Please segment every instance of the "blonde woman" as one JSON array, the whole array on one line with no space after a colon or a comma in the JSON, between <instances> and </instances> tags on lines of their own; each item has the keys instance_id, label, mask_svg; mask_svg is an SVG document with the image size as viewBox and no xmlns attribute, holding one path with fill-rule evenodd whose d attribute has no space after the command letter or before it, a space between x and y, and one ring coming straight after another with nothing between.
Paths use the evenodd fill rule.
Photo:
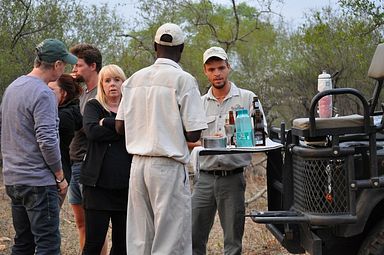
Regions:
<instances>
[{"instance_id":1,"label":"blonde woman","mask_svg":"<svg viewBox=\"0 0 384 255\"><path fill-rule=\"evenodd\" d=\"M81 172L80 181L83 185L83 203L85 211L85 218L86 234L83 254L99 254L102 249L109 225L110 219L112 223L112 245L110 255L117 255L126 254L126 216L129 178L132 155L128 154L125 148L125 137L117 134L115 130L115 117L121 98L121 85L126 78L124 73L120 67L116 65L108 65L100 69L96 99L89 100L85 106L83 118L83 127L88 140L87 154L84 160Z\"/></svg>"}]
</instances>

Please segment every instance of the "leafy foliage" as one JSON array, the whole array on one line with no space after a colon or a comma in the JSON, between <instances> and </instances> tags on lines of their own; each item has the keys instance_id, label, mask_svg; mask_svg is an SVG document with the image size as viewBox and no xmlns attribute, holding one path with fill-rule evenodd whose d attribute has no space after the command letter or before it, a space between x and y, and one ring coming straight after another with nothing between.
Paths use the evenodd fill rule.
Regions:
<instances>
[{"instance_id":1,"label":"leafy foliage","mask_svg":"<svg viewBox=\"0 0 384 255\"><path fill-rule=\"evenodd\" d=\"M0 5L0 71L0 92L16 77L30 70L33 60L34 45L46 38L53 37L64 40L69 46L81 42L87 42L95 45L101 49L105 63L115 63L121 66L128 76L143 67L152 64L156 58L153 46L153 37L158 26L166 22L180 23L187 36L181 63L184 69L196 77L203 94L208 87L207 80L203 73L202 54L210 46L222 46L228 53L232 69L231 78L238 86L254 91L261 98L269 124L278 124L284 120L289 127L292 119L308 115L309 105L313 96L317 93L317 76L324 70L334 75L334 86L339 87L350 87L359 89L368 97L372 93L373 83L366 75L375 46L383 40L382 26L384 22L383 7L379 1L359 0L339 0L340 8L329 7L307 13L307 19L297 28L293 29L281 19L274 21L275 14L271 8L273 0L255 1L251 2L231 0L224 4L206 0L149 0L139 1L137 7L138 15L128 21L117 15L116 10L105 4L99 6L85 5L79 0L15 0L1 0ZM336 113L346 114L350 111L359 111L359 105L353 99L335 98Z\"/></svg>"},{"instance_id":2,"label":"leafy foliage","mask_svg":"<svg viewBox=\"0 0 384 255\"><path fill-rule=\"evenodd\" d=\"M337 74L333 82L334 87L351 87L360 90L368 97L373 89L373 85L369 86L371 82L366 75L369 67L370 61L376 47L382 38L380 34L372 32L363 36L358 36L366 25L365 21L360 20L348 15L341 15L330 8L326 8L321 12L317 12L291 36L291 47L289 51L291 53L290 64L286 66L290 72L286 79L294 81L297 84L290 84L288 93L298 100L292 100L293 103L292 108L302 105L302 112L298 111L294 112L293 117L298 117L298 115L307 116L311 99L317 91L317 83L316 76L324 70L331 74ZM351 109L358 112L359 106L354 101L335 98L336 112L343 115L351 112Z\"/></svg>"},{"instance_id":3,"label":"leafy foliage","mask_svg":"<svg viewBox=\"0 0 384 255\"><path fill-rule=\"evenodd\" d=\"M115 61L121 58L121 52L126 42L115 35L123 32L122 20L116 16L115 11L110 11L107 5L99 7L94 6L85 6L74 0L61 1L57 0L2 0L0 3L0 39L2 43L0 46L0 68L1 72L0 89L1 93L9 83L17 77L30 71L33 63L35 46L44 39L49 38L56 38L64 41L69 46L81 42L89 42L100 48L107 62Z\"/></svg>"}]
</instances>

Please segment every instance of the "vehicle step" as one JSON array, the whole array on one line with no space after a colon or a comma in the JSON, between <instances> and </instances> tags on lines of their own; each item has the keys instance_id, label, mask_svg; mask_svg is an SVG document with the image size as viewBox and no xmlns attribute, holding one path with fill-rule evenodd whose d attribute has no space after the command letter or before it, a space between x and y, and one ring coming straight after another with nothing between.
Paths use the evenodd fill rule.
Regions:
<instances>
[{"instance_id":1,"label":"vehicle step","mask_svg":"<svg viewBox=\"0 0 384 255\"><path fill-rule=\"evenodd\" d=\"M307 216L306 216L302 213L294 211L252 211L251 214L245 216L247 217L251 217L252 220L257 223L292 223L309 222L309 220Z\"/></svg>"}]
</instances>

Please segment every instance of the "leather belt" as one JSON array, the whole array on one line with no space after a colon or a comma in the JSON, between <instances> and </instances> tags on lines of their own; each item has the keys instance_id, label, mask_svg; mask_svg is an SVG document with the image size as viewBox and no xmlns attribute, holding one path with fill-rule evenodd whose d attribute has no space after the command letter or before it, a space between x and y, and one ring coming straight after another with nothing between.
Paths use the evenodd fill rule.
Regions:
<instances>
[{"instance_id":1,"label":"leather belt","mask_svg":"<svg viewBox=\"0 0 384 255\"><path fill-rule=\"evenodd\" d=\"M210 174L216 176L228 176L241 173L244 171L244 168L235 168L237 169L229 170L200 170L200 172Z\"/></svg>"}]
</instances>

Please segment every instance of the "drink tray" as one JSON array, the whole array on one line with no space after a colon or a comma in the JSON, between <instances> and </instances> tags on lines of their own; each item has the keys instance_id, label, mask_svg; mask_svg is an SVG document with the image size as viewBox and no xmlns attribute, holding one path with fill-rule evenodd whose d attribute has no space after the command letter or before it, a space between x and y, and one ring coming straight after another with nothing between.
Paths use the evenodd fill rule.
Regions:
<instances>
[{"instance_id":1,"label":"drink tray","mask_svg":"<svg viewBox=\"0 0 384 255\"><path fill-rule=\"evenodd\" d=\"M233 154L240 153L251 153L264 152L276 149L283 147L283 145L279 143L277 143L267 138L266 140L266 144L265 146L245 147L232 147L234 146L223 148L203 148L199 150L199 156L210 155Z\"/></svg>"}]
</instances>

